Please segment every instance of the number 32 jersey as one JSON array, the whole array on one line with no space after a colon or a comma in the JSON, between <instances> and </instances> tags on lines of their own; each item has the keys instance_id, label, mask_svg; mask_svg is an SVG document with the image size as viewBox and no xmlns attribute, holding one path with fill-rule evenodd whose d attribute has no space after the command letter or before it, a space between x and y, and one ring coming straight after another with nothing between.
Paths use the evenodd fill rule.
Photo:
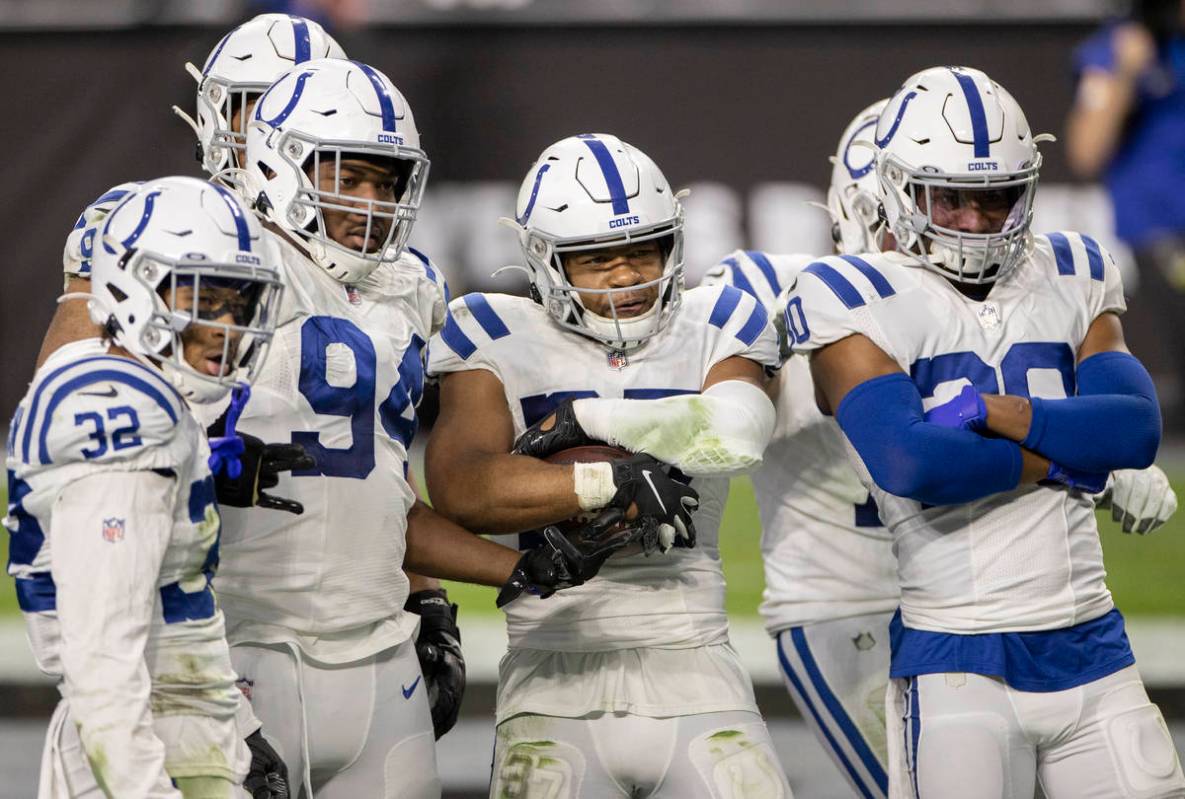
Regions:
<instances>
[{"instance_id":1,"label":"number 32 jersey","mask_svg":"<svg viewBox=\"0 0 1185 799\"><path fill-rule=\"evenodd\" d=\"M407 452L417 427L415 409L423 390L425 344L446 314L444 277L419 253L407 252L393 265L382 265L361 282L348 286L333 279L287 241L281 240L285 284L284 305L271 349L237 428L268 442L297 442L316 459L316 468L281 475L275 494L304 504L302 516L269 509L224 508L224 564L216 585L226 611L230 643L294 643L307 655L326 663L350 662L406 641L419 619L403 611L409 585L402 569L407 515L416 498L407 480Z\"/></svg>"},{"instance_id":2,"label":"number 32 jersey","mask_svg":"<svg viewBox=\"0 0 1185 799\"><path fill-rule=\"evenodd\" d=\"M853 334L863 334L898 363L916 385L927 410L951 399L969 383L981 392L1056 399L1074 395L1077 352L1091 323L1102 313L1125 311L1120 276L1112 258L1093 239L1072 232L1035 236L1027 256L995 285L986 300L978 303L960 294L947 280L897 253L827 257L805 267L789 295L785 320L794 351L808 353ZM1114 607L1105 578L1091 496L1061 488L1027 485L963 505L931 507L886 493L875 485L857 454L850 453L893 536L901 588L902 621L907 628L958 634L1054 630L1102 617Z\"/></svg>"}]
</instances>

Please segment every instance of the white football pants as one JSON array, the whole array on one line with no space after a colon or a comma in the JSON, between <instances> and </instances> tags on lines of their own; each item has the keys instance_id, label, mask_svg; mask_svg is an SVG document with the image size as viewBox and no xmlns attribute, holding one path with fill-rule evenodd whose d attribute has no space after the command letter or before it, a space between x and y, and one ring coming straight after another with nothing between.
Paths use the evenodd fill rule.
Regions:
<instances>
[{"instance_id":1,"label":"white football pants","mask_svg":"<svg viewBox=\"0 0 1185 799\"><path fill-rule=\"evenodd\" d=\"M81 742L77 727L70 714L68 700L62 699L58 704L48 726L42 758L39 781L38 799L106 799L107 795L99 786ZM179 795L186 799L251 799L242 787L228 779L217 777L199 777L179 781L176 788L165 781L152 796L170 799ZM174 716L154 720L154 730L158 736L165 735L183 741L199 730L185 723L185 716ZM204 742L200 738L189 742L199 746Z\"/></svg>"},{"instance_id":2,"label":"white football pants","mask_svg":"<svg viewBox=\"0 0 1185 799\"><path fill-rule=\"evenodd\" d=\"M412 640L353 664L329 665L303 659L295 648L254 645L232 646L231 661L267 737L288 765L292 799L355 799L362 797L381 799L440 799L441 786L437 772L434 735L428 699Z\"/></svg>"},{"instance_id":3,"label":"white football pants","mask_svg":"<svg viewBox=\"0 0 1185 799\"><path fill-rule=\"evenodd\" d=\"M1038 784L1049 799L1144 799L1185 796L1185 780L1172 741L1158 708L1150 702L1135 666L1131 666L1076 688L1053 692L1023 692L1008 687L1001 679L968 673L929 674L891 681L887 697L891 798L956 797L963 799L1031 799Z\"/></svg>"},{"instance_id":4,"label":"white football pants","mask_svg":"<svg viewBox=\"0 0 1185 799\"><path fill-rule=\"evenodd\" d=\"M515 716L497 727L490 799L576 799L582 797L601 799L792 799L791 791L760 715L747 711L727 711L668 718L653 718L623 713L598 713L577 719L527 714Z\"/></svg>"},{"instance_id":5,"label":"white football pants","mask_svg":"<svg viewBox=\"0 0 1185 799\"><path fill-rule=\"evenodd\" d=\"M780 668L784 682L798 711L851 786L855 796L867 799L885 799L888 793L888 755L886 741L885 694L889 679L890 654L888 625L893 613L865 615L795 627L779 632L775 641Z\"/></svg>"}]
</instances>

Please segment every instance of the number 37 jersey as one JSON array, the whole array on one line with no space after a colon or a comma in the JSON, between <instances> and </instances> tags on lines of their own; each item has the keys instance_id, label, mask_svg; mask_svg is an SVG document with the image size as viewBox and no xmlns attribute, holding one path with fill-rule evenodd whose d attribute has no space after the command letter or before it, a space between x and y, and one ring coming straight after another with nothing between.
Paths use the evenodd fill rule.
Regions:
<instances>
[{"instance_id":1,"label":"number 37 jersey","mask_svg":"<svg viewBox=\"0 0 1185 799\"><path fill-rule=\"evenodd\" d=\"M405 551L406 516L416 498L407 481L407 452L417 428L415 406L422 396L424 344L446 315L444 277L420 255L406 252L394 265L382 265L357 285L338 283L287 242L281 242L285 277L284 306L270 352L237 428L268 442L297 442L316 460L316 468L283 474L273 494L302 502L303 515L265 509L224 508L224 565L216 585L226 609L230 642L295 643L309 656L328 663L351 662L397 644L409 637L418 619L403 612L409 586L401 567Z\"/></svg>"},{"instance_id":2,"label":"number 37 jersey","mask_svg":"<svg viewBox=\"0 0 1185 799\"><path fill-rule=\"evenodd\" d=\"M1091 238L1070 232L1035 237L1025 258L993 287L986 300L977 303L961 294L947 280L897 253L826 257L804 268L791 292L786 311L787 330L795 351L807 353L856 333L864 335L897 362L916 384L926 410L950 400L969 383L982 393L1058 399L1074 395L1077 352L1092 321L1104 312L1122 313L1125 309L1119 273L1111 257ZM851 455L893 536L901 588L902 621L909 628L961 634L1059 629L1099 617L1113 608L1105 577L1091 497L1062 488L1028 485L963 505L931 507L884 492L874 484L857 454Z\"/></svg>"}]
</instances>

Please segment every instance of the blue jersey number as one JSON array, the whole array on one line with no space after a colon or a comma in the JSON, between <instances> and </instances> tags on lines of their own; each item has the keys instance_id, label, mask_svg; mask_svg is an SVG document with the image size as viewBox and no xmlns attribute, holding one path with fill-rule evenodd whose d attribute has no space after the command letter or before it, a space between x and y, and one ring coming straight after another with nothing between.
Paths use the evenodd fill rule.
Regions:
<instances>
[{"instance_id":1,"label":"blue jersey number","mask_svg":"<svg viewBox=\"0 0 1185 799\"><path fill-rule=\"evenodd\" d=\"M1065 342L1018 342L1012 345L1002 359L1000 368L1005 394L1030 398L1029 371L1036 369L1057 371L1067 398L1075 393L1074 352ZM910 373L923 399L932 397L937 386L945 382L966 379L981 393L1000 394L996 370L973 352L966 351L919 359L911 366Z\"/></svg>"},{"instance_id":2,"label":"blue jersey number","mask_svg":"<svg viewBox=\"0 0 1185 799\"><path fill-rule=\"evenodd\" d=\"M118 451L138 446L143 442L137 433L141 425L136 412L131 406L120 406L107 409L106 419L113 422L126 421L122 426L113 428L108 437L103 416L97 412L87 412L76 414L74 420L76 426L89 425L93 428L88 437L95 442L94 446L82 449L81 454L87 459L93 459L103 456L110 449Z\"/></svg>"},{"instance_id":3,"label":"blue jersey number","mask_svg":"<svg viewBox=\"0 0 1185 799\"><path fill-rule=\"evenodd\" d=\"M316 315L304 321L301 332L301 369L298 383L300 391L316 414L345 417L350 420L351 446L344 448L325 447L320 440L321 433L310 431L293 431L291 441L300 445L317 460L314 469L292 471L297 476L319 475L365 479L375 467L374 451L377 356L372 340L350 320ZM388 435L409 447L417 426L414 408L423 393L422 339L414 335L398 369L399 379L379 408L381 423ZM348 350L353 363L354 379L349 386L331 385L328 374L328 349L337 344Z\"/></svg>"}]
</instances>

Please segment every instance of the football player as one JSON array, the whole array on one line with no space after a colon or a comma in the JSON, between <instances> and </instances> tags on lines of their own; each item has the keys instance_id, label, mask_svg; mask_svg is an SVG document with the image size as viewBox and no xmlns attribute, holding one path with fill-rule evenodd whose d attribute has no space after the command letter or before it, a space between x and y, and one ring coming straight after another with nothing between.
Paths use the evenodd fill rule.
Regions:
<instances>
[{"instance_id":1,"label":"football player","mask_svg":"<svg viewBox=\"0 0 1185 799\"><path fill-rule=\"evenodd\" d=\"M427 451L427 480L437 509L473 529L501 533L526 552L538 544L538 527L584 513L634 511L659 523L659 541L608 560L597 583L542 603L528 595L506 605L510 649L501 662L491 796L787 797L791 794L753 697L751 682L729 641L717 536L730 476L758 464L774 423L773 406L765 392L766 372L779 364L775 333L764 309L750 295L728 286L682 290L683 211L677 197L651 158L611 134L586 134L561 140L544 151L527 174L518 196L515 222L531 282L531 298L475 293L451 302L449 318L430 346L429 372L440 378L440 414ZM554 464L540 458L593 441L644 454L607 462Z\"/></svg>"},{"instance_id":2,"label":"football player","mask_svg":"<svg viewBox=\"0 0 1185 799\"><path fill-rule=\"evenodd\" d=\"M175 106L174 111L192 126L197 136L197 159L211 176L237 192L245 153L246 122L265 89L286 70L315 58L346 58L343 48L314 21L283 14L261 14L226 34L213 48L199 71L192 63L185 66L196 81L196 121ZM417 653L423 667L437 736L443 735L456 721L465 682L465 672L455 609L437 580L408 573L411 589L405 608L422 618L416 641ZM122 184L106 192L84 210L68 240L64 255L66 296L60 302L42 346L39 363L63 343L97 337L99 332L87 315L85 302L69 299L89 292L89 270L95 230L104 217L134 184ZM258 489L276 485L278 470L289 463L290 444L272 445L244 434L250 456L243 461L251 467L238 485L228 486L225 473L216 474L219 499L224 505L262 502L264 506L300 512L302 505L263 494Z\"/></svg>"},{"instance_id":3,"label":"football player","mask_svg":"<svg viewBox=\"0 0 1185 799\"><path fill-rule=\"evenodd\" d=\"M444 320L446 291L442 277L426 258L403 247L419 207L428 167L410 107L386 76L366 64L331 58L305 62L281 76L258 101L248 128L246 183L268 227L277 232L287 292L272 350L238 428L267 441L289 440L313 456L317 464L280 476L278 490L304 506L300 516L250 507L225 510L224 568L217 585L227 613L232 660L258 714L305 790L325 799L396 793L409 797L439 797L432 717L412 635L420 619L404 610L409 588L402 567L449 578L549 592L592 575L561 550L551 547L530 558L461 530L418 502L408 482L407 450L418 425L414 409L422 394L424 344Z\"/></svg>"},{"instance_id":4,"label":"football player","mask_svg":"<svg viewBox=\"0 0 1185 799\"><path fill-rule=\"evenodd\" d=\"M909 78L882 111L871 133L887 223L898 252L820 259L801 270L785 304L786 334L796 352L808 355L821 409L833 414L858 456L853 461L893 536L902 607L891 623L891 683L886 702L890 796L1028 797L1038 783L1048 797L1181 795L1185 782L1160 712L1146 697L1119 614L1106 587L1092 499L1113 469L1148 467L1159 443L1160 423L1154 388L1142 366L1125 349L1119 317L1125 307L1117 269L1109 255L1089 236L1066 232L1035 236L1029 231L1041 157L1024 115L1009 93L977 69L928 69Z\"/></svg>"},{"instance_id":5,"label":"football player","mask_svg":"<svg viewBox=\"0 0 1185 799\"><path fill-rule=\"evenodd\" d=\"M297 63L320 57L346 58L340 46L315 21L283 14L261 14L228 32L211 51L201 69L186 63L186 70L197 80L196 103L197 122L175 106L173 110L193 128L197 137L196 156L205 171L230 183L227 168L240 165L245 141L245 121L259 96L278 76ZM58 346L86 338L98 338L101 332L88 316L86 297L90 292L89 278L95 228L135 184L122 184L107 191L84 209L68 239L63 258L65 296L59 302L37 359L38 368Z\"/></svg>"},{"instance_id":6,"label":"football player","mask_svg":"<svg viewBox=\"0 0 1185 799\"><path fill-rule=\"evenodd\" d=\"M239 797L253 749L263 742L256 731L246 745L235 719L245 703L235 687L221 612L209 584L218 563L220 525L205 435L188 404L214 402L237 381L250 381L258 371L274 327L279 284L275 252L252 217L228 190L196 179L179 177L150 181L130 191L107 218L95 243L91 314L106 336L102 353L85 341L59 348L36 375L11 424L8 451L10 566L39 668L60 680L61 700L50 724L42 764L40 797Z\"/></svg>"},{"instance_id":7,"label":"football player","mask_svg":"<svg viewBox=\"0 0 1185 799\"><path fill-rule=\"evenodd\" d=\"M884 702L889 670L889 621L898 604L896 565L888 532L881 524L874 501L849 463L842 434L834 420L818 411L806 356L790 356L776 377L778 424L761 466L751 475L762 521L762 547L766 588L761 613L776 645L780 670L793 702L858 796L885 797L888 789ZM834 158L828 202L837 252L850 256L896 248L881 215L872 131L887 100L881 100L858 113L842 135ZM726 282L756 296L780 322L787 297L782 289L793 284L801 270L816 260L813 256L736 251L707 273L705 283ZM1176 510L1177 499L1163 472L1153 465L1145 470L1121 470L1113 473L1114 490L1104 494L1124 532L1152 532Z\"/></svg>"}]
</instances>

